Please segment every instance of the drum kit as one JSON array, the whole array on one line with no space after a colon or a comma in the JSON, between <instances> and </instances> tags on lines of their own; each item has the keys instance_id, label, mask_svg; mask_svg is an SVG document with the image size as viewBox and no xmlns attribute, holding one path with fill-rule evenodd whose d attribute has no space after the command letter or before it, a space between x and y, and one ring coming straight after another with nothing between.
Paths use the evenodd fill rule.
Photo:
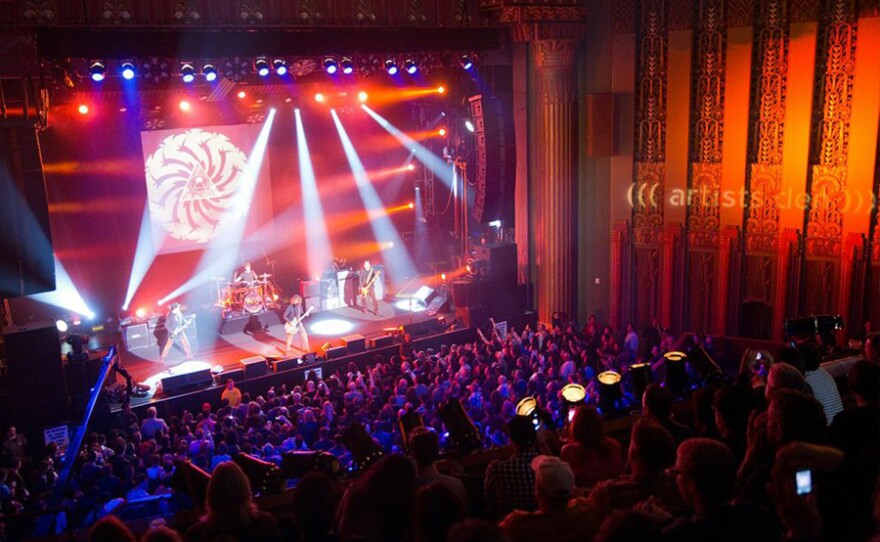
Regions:
<instances>
[{"instance_id":1,"label":"drum kit","mask_svg":"<svg viewBox=\"0 0 880 542\"><path fill-rule=\"evenodd\" d=\"M226 311L243 314L256 314L274 308L278 308L281 295L279 288L270 280L271 274L266 273L259 275L255 281L246 281L230 282L224 277L215 277L216 287L216 306Z\"/></svg>"}]
</instances>

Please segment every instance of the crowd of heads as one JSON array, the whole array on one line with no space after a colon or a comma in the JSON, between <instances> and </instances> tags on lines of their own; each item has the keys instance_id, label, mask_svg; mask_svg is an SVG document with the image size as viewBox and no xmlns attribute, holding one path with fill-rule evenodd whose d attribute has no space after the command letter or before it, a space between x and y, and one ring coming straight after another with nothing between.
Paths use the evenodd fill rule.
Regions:
<instances>
[{"instance_id":1,"label":"crowd of heads","mask_svg":"<svg viewBox=\"0 0 880 542\"><path fill-rule=\"evenodd\" d=\"M63 488L70 526L90 525L120 502L163 496L167 513L203 505L206 514L190 529L162 533L194 540L259 533L267 540L293 533L301 539L434 540L527 540L544 532L543 538L623 540L635 532L640 540L696 540L728 533L773 541L785 536L859 540L875 531L871 505L878 468L878 404L880 373L875 362L861 361L852 366L839 411L833 410L820 368L807 350L784 350L763 365L744 363L735 379L696 391L685 424L675 413L679 404L667 388L653 383L630 406L642 412L628 435L611 435L595 387L596 374L606 370L623 372L634 362L658 363L675 342L656 322L639 335L631 328L620 338L592 318L581 331L568 324L481 334L478 341L419 352L406 342L395 357L376 357L362 368L353 364L321 379L313 374L301 384L272 388L255 397L228 382L214 404L206 403L200 411L163 416L152 406L141 417L127 407L120 412L117 427L88 435L69 487ZM232 459L241 453L278 465L286 452L308 450L333 454L349 481L313 472L296 481L291 521L281 521L255 507L253 486ZM27 456L22 437L11 427L2 445L4 468L0 470L0 505L6 517L47 507L61 457L54 447L39 456ZM461 484L474 473L440 474L437 464L456 439L440 412L442 405L458 403L470 419L488 458L503 449L505 457L486 464L479 484ZM191 503L169 486L182 461L212 474L205 503ZM346 430L362 426L383 457L369 465L346 445ZM561 389L572 382L588 389L587 399L568 421ZM811 497L796 495L796 473L812 471ZM533 396L541 416L517 416L517 403ZM422 423L404 431L400 420L414 417ZM115 528L106 518L94 530ZM701 347L711 348L711 340L699 339ZM833 515L846 511L847 522ZM743 525L737 518L754 517Z\"/></svg>"}]
</instances>

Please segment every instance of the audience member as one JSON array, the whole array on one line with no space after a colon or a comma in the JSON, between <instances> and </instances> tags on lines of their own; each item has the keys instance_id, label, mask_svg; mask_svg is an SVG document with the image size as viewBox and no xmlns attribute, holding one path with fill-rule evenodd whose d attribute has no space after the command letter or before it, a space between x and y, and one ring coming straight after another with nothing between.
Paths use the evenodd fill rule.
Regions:
<instances>
[{"instance_id":1,"label":"audience member","mask_svg":"<svg viewBox=\"0 0 880 542\"><path fill-rule=\"evenodd\" d=\"M118 518L112 515L108 515L99 520L93 525L89 531L89 542L136 542L136 539L127 526Z\"/></svg>"},{"instance_id":2,"label":"audience member","mask_svg":"<svg viewBox=\"0 0 880 542\"><path fill-rule=\"evenodd\" d=\"M575 477L569 465L555 456L536 456L532 461L531 466L535 474L535 485L534 489L538 506L537 511L531 512L515 510L506 516L499 524L508 534L514 542L523 542L539 540L570 541L589 540L597 532L600 520L584 499L577 499L570 503L575 486Z\"/></svg>"},{"instance_id":3,"label":"audience member","mask_svg":"<svg viewBox=\"0 0 880 542\"><path fill-rule=\"evenodd\" d=\"M534 472L531 467L532 461L537 455L537 433L530 417L516 416L509 422L507 429L511 441L515 447L515 453L509 458L491 462L487 467L484 484L485 510L486 516L495 519L502 518L514 510L532 511L536 509Z\"/></svg>"},{"instance_id":4,"label":"audience member","mask_svg":"<svg viewBox=\"0 0 880 542\"><path fill-rule=\"evenodd\" d=\"M147 418L144 419L141 425L141 432L146 439L152 439L156 437L156 433L161 430L167 436L169 428L164 419L158 418L157 409L151 406L147 410Z\"/></svg>"},{"instance_id":5,"label":"audience member","mask_svg":"<svg viewBox=\"0 0 880 542\"><path fill-rule=\"evenodd\" d=\"M325 474L317 472L312 472L307 474L299 481L294 492L294 519L302 542L326 542L336 539L332 534L335 513L338 503L336 482Z\"/></svg>"},{"instance_id":6,"label":"audience member","mask_svg":"<svg viewBox=\"0 0 880 542\"><path fill-rule=\"evenodd\" d=\"M422 486L418 491L416 496L415 517L415 541L420 542L445 542L449 531L454 524L465 519L467 512L465 503L444 484L438 481L434 481Z\"/></svg>"},{"instance_id":7,"label":"audience member","mask_svg":"<svg viewBox=\"0 0 880 542\"><path fill-rule=\"evenodd\" d=\"M250 482L239 466L233 462L226 462L218 465L214 470L207 488L205 507L207 511L200 521L187 531L186 537L189 542L207 542L222 538L244 541L281 541L281 535L277 522L273 516L257 509L253 501Z\"/></svg>"},{"instance_id":8,"label":"audience member","mask_svg":"<svg viewBox=\"0 0 880 542\"><path fill-rule=\"evenodd\" d=\"M827 423L831 424L834 418L839 412L843 410L843 406L839 392L833 378L825 369L821 367L821 354L815 349L810 348L804 354L805 372L804 381L812 390L813 395L822 405Z\"/></svg>"},{"instance_id":9,"label":"audience member","mask_svg":"<svg viewBox=\"0 0 880 542\"><path fill-rule=\"evenodd\" d=\"M829 443L843 451L848 458L862 465L869 476L877 477L880 464L880 392L880 365L863 360L855 362L848 373L847 386L855 400L855 406L837 414L829 429Z\"/></svg>"},{"instance_id":10,"label":"audience member","mask_svg":"<svg viewBox=\"0 0 880 542\"><path fill-rule=\"evenodd\" d=\"M637 421L632 428L628 463L631 474L600 483L591 491L588 497L589 503L602 518L610 514L615 510L631 508L640 502L652 497L666 510L676 510L681 508L682 504L676 485L675 478L665 471L675 462L675 443L672 436L665 428L645 417Z\"/></svg>"},{"instance_id":11,"label":"audience member","mask_svg":"<svg viewBox=\"0 0 880 542\"><path fill-rule=\"evenodd\" d=\"M571 441L562 447L561 459L569 464L575 474L575 480L577 487L588 488L603 480L615 478L624 472L624 464L621 443L605 435L604 422L601 416L593 406L583 406L576 409L570 428Z\"/></svg>"},{"instance_id":12,"label":"audience member","mask_svg":"<svg viewBox=\"0 0 880 542\"><path fill-rule=\"evenodd\" d=\"M384 457L372 466L348 488L344 495L339 508L339 535L344 538L357 536L367 540L378 540L392 542L412 539L415 496L415 469L411 461L397 453Z\"/></svg>"},{"instance_id":13,"label":"audience member","mask_svg":"<svg viewBox=\"0 0 880 542\"><path fill-rule=\"evenodd\" d=\"M680 494L687 504L693 508L694 513L691 517L678 520L664 530L664 540L673 542L682 541L711 541L716 542L740 540L759 541L778 541L780 533L769 512L754 506L729 504L733 494L736 472L736 463L733 455L724 444L714 440L702 438L695 438L684 441L678 448L675 465L673 469Z\"/></svg>"},{"instance_id":14,"label":"audience member","mask_svg":"<svg viewBox=\"0 0 880 542\"><path fill-rule=\"evenodd\" d=\"M679 444L685 440L694 436L693 430L682 424L675 421L672 416L672 411L673 399L671 393L665 388L656 383L652 383L647 386L642 398L642 406L643 414L668 430L675 440L676 444Z\"/></svg>"},{"instance_id":15,"label":"audience member","mask_svg":"<svg viewBox=\"0 0 880 542\"><path fill-rule=\"evenodd\" d=\"M416 467L416 487L423 487L434 482L439 482L449 489L455 496L459 500L466 506L468 501L464 485L459 478L439 473L436 466L440 450L438 437L435 432L422 427L414 430L410 438L410 452Z\"/></svg>"},{"instance_id":16,"label":"audience member","mask_svg":"<svg viewBox=\"0 0 880 542\"><path fill-rule=\"evenodd\" d=\"M233 379L229 378L226 382L226 386L221 395L221 401L226 401L229 407L236 408L242 403L242 394L239 388L236 387Z\"/></svg>"}]
</instances>

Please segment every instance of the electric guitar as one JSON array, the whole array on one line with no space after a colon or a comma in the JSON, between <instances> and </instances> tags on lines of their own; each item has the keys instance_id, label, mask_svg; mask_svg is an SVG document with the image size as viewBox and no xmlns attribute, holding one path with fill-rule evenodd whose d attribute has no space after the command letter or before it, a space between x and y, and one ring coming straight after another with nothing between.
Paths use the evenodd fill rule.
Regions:
<instances>
[{"instance_id":1,"label":"electric guitar","mask_svg":"<svg viewBox=\"0 0 880 542\"><path fill-rule=\"evenodd\" d=\"M292 320L284 324L285 333L291 335L295 334L300 323L307 317L315 310L315 306L311 305L306 312L299 317Z\"/></svg>"},{"instance_id":2,"label":"electric guitar","mask_svg":"<svg viewBox=\"0 0 880 542\"><path fill-rule=\"evenodd\" d=\"M175 339L189 327L195 320L197 316L195 313L191 317L185 318L183 324L178 327L173 333L171 333L170 337L173 341Z\"/></svg>"},{"instance_id":3,"label":"electric guitar","mask_svg":"<svg viewBox=\"0 0 880 542\"><path fill-rule=\"evenodd\" d=\"M368 295L380 273L381 272L375 269L371 277L364 285L361 289L361 296L364 297Z\"/></svg>"}]
</instances>

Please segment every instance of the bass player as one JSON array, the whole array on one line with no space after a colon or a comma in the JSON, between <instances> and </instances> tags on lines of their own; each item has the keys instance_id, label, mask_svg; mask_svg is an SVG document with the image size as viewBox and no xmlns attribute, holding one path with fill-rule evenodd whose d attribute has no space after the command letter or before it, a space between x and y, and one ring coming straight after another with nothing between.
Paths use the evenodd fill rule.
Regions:
<instances>
[{"instance_id":1,"label":"bass player","mask_svg":"<svg viewBox=\"0 0 880 542\"><path fill-rule=\"evenodd\" d=\"M185 318L180 303L172 303L169 308L170 309L165 319L165 327L168 333L167 341L160 355L160 362L164 362L175 341L179 341L180 345L183 349L186 359L192 359L192 354L186 330L195 320L195 315Z\"/></svg>"},{"instance_id":2,"label":"bass player","mask_svg":"<svg viewBox=\"0 0 880 542\"><path fill-rule=\"evenodd\" d=\"M302 322L312 311L312 307L308 311L304 311L302 297L299 295L293 295L290 300L290 303L285 310L283 317L285 324L285 331L287 338L285 352L285 356L290 356L292 343L295 336L299 336L300 350L304 353L308 353L310 350L308 335Z\"/></svg>"},{"instance_id":3,"label":"bass player","mask_svg":"<svg viewBox=\"0 0 880 542\"><path fill-rule=\"evenodd\" d=\"M371 302L373 314L378 315L379 307L375 291L375 284L381 271L372 267L369 260L365 260L361 274L360 281L361 286L360 291L360 296L362 299L362 303L364 310L368 310L367 301Z\"/></svg>"}]
</instances>

